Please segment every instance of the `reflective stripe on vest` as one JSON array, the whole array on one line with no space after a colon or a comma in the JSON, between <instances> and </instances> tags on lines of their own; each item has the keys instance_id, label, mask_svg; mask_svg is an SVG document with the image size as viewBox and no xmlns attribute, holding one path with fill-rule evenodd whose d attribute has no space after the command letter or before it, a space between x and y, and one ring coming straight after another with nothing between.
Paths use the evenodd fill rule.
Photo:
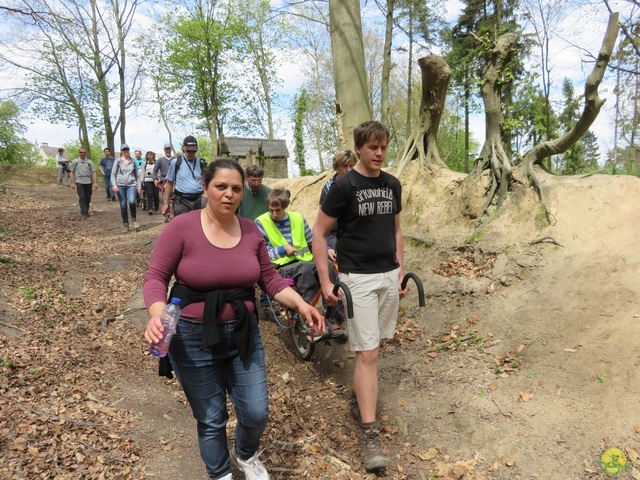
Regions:
<instances>
[{"instance_id":1,"label":"reflective stripe on vest","mask_svg":"<svg viewBox=\"0 0 640 480\"><path fill-rule=\"evenodd\" d=\"M296 250L300 250L308 246L305 235L304 219L300 213L288 211L289 220L291 228L293 246ZM273 247L279 247L284 246L287 242L283 235L277 227L268 212L259 216L256 220L260 222L270 242ZM313 257L312 253L308 251L306 253L296 256L287 256L278 258L271 261L277 266L282 266L298 260L301 261L312 261Z\"/></svg>"}]
</instances>

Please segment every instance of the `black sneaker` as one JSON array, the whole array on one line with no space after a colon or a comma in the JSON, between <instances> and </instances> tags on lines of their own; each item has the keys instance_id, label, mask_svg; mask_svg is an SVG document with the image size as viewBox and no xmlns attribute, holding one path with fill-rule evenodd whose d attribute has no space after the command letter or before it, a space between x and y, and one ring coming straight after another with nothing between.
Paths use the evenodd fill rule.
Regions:
<instances>
[{"instance_id":1,"label":"black sneaker","mask_svg":"<svg viewBox=\"0 0 640 480\"><path fill-rule=\"evenodd\" d=\"M387 462L382 449L380 439L380 430L376 427L370 427L365 429L362 437L363 453L363 464L366 470L376 470L386 468Z\"/></svg>"}]
</instances>

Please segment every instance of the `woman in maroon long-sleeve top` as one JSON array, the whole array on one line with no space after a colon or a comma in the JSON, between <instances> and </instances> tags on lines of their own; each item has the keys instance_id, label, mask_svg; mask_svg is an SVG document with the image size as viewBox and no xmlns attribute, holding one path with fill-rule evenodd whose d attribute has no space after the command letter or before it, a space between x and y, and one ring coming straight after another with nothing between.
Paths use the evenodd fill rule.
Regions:
<instances>
[{"instance_id":1,"label":"woman in maroon long-sleeve top","mask_svg":"<svg viewBox=\"0 0 640 480\"><path fill-rule=\"evenodd\" d=\"M166 303L168 286L172 275L177 278L170 295L181 298L182 314L169 349L171 364L184 390L198 424L199 449L210 479L231 479L230 460L251 478L268 479L269 475L258 458L257 449L268 417L268 398L263 348L255 312L255 295L253 285L257 283L261 288L287 307L296 308L316 331L324 332L324 322L320 314L286 284L271 264L262 235L254 223L234 214L243 195L244 171L234 160L221 159L209 164L204 173L204 196L208 200L205 208L176 217L158 237L144 282L143 293L150 316L145 333L146 340L154 344L161 339L163 329L159 317ZM226 433L228 414L226 404L227 392L234 405L237 419L235 448L228 451Z\"/></svg>"}]
</instances>

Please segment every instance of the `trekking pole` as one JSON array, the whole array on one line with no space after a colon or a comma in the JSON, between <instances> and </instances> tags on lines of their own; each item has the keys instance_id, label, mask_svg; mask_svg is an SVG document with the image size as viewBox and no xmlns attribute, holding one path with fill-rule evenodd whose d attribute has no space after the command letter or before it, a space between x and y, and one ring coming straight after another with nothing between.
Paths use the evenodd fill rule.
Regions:
<instances>
[{"instance_id":1,"label":"trekking pole","mask_svg":"<svg viewBox=\"0 0 640 480\"><path fill-rule=\"evenodd\" d=\"M344 298L346 302L347 312L347 318L353 318L354 314L353 313L353 305L352 296L350 291L346 284L339 281L334 285L332 293L336 296L338 295L338 290L342 290Z\"/></svg>"},{"instance_id":2,"label":"trekking pole","mask_svg":"<svg viewBox=\"0 0 640 480\"><path fill-rule=\"evenodd\" d=\"M425 300L423 284L419 278L415 273L406 273L401 283L401 288L404 290L409 279L412 279L416 285L418 291L419 303L420 308L425 306Z\"/></svg>"}]
</instances>

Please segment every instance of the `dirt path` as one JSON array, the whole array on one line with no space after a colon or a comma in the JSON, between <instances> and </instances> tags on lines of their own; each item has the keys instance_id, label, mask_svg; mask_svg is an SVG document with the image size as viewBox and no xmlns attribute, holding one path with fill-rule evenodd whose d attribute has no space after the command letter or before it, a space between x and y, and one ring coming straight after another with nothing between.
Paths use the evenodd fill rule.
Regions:
<instances>
[{"instance_id":1,"label":"dirt path","mask_svg":"<svg viewBox=\"0 0 640 480\"><path fill-rule=\"evenodd\" d=\"M403 302L396 339L382 348L380 365L385 443L390 462L386 478L403 479L561 479L608 478L598 460L607 448L618 447L634 462L640 449L640 397L637 340L640 327L640 256L637 221L625 228L630 218L640 219L639 207L619 208L623 198L640 198L640 182L616 185L594 180L590 187L569 184L563 193L550 192L549 199L560 222L546 233L561 241L563 248L546 242L530 245L534 233L508 217L486 241L471 245L447 236L426 200L422 211L431 214L427 227L406 229L415 237L432 239L428 245L407 243L407 265L424 279L428 296L427 309L415 309L415 295ZM177 383L156 376L156 363L147 355L142 333L147 314L141 309L140 286L153 244L163 225L159 216L138 215L142 231L121 235L118 205L105 201L101 190L96 194L91 218L81 220L74 192L60 187L18 188L0 203L0 316L0 478L88 478L205 479L196 443L195 424ZM266 319L260 324L267 355L271 408L270 420L263 442L263 457L274 479L374 478L361 468L357 427L347 410L352 363L348 350L339 344L320 349L310 363L293 356L288 333ZM640 478L635 468L618 471L620 478ZM600 200L604 191L615 208L607 209ZM126 314L107 323L103 319L128 310ZM299 210L314 209L311 201ZM564 215L571 203L574 215Z\"/></svg>"}]
</instances>

